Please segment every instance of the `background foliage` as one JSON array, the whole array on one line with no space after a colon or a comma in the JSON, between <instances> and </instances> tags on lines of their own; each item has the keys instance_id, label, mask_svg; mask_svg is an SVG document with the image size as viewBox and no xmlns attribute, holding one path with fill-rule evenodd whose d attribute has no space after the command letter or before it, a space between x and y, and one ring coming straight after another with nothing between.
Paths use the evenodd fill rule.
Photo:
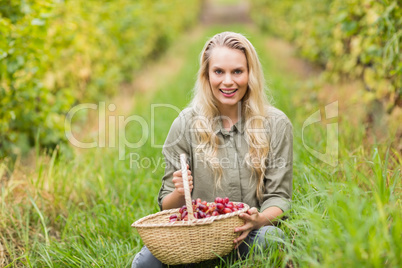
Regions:
<instances>
[{"instance_id":1,"label":"background foliage","mask_svg":"<svg viewBox=\"0 0 402 268\"><path fill-rule=\"evenodd\" d=\"M401 51L402 37L402 9L397 0L323 0L280 1L260 0L252 0L253 6L253 17L257 24L264 30L291 41L298 47L302 56L325 67L328 75L336 81L343 77L363 80L366 90L364 97L367 104L374 100L379 102L387 113L391 113L396 106L402 107L402 55Z\"/></svg>"},{"instance_id":2,"label":"background foliage","mask_svg":"<svg viewBox=\"0 0 402 268\"><path fill-rule=\"evenodd\" d=\"M199 9L199 0L186 1L186 6L177 0L173 1L165 0L151 1L143 0L89 1L72 0L68 1L40 0L30 1L0 0L0 157L26 151L37 141L40 145L53 147L64 139L64 121L65 115L72 105L78 102L99 100L106 95L110 96L116 93L121 82L131 80L134 73L148 60L155 57L168 46L173 39L195 22Z\"/></svg>"},{"instance_id":3,"label":"background foliage","mask_svg":"<svg viewBox=\"0 0 402 268\"><path fill-rule=\"evenodd\" d=\"M333 83L331 88L320 88L320 92L314 92L310 85L322 79L314 73L305 75L304 65L297 70L294 57L287 55L283 42L264 34L254 27L242 25L205 26L185 34L179 34L166 25L177 25L178 29L185 29L184 13L193 12L189 2L173 11L166 1L91 1L85 2L73 1L0 1L1 17L1 94L0 102L1 138L33 141L39 125L47 131L38 133L49 138L58 133L48 122L63 122L63 115L73 103L99 99L117 92L120 81L129 80L134 71L159 52L159 46L176 39L165 61L158 62L161 68L146 69L154 89L135 92L131 114L141 115L149 125L155 122L153 134L157 144L162 144L177 113L171 109L160 109L152 116L150 107L154 103L168 103L183 109L188 103L198 67L198 55L208 37L228 29L246 34L258 51L275 105L287 114L294 127L294 166L292 211L281 226L286 235L284 252L271 247L261 256L231 263L221 263L219 267L402 267L402 209L401 152L390 146L391 142L401 143L390 135L390 142L372 144L365 141L366 127L360 122L356 123L356 114L366 111L366 105L355 105L346 113L341 106L350 95L350 90L359 91L352 83ZM119 160L120 148L98 148L76 151L73 158L58 148L50 154L43 154L38 143L35 157L0 160L0 267L130 267L134 256L143 246L141 238L130 226L133 221L159 210L156 199L164 171L162 153L150 137L141 148L124 148L126 160ZM316 158L306 150L307 145L320 153L327 150L327 124L316 123L303 134L304 121L328 103L316 94L329 95L334 91L346 92L344 99L339 98L340 116L330 123L340 124L338 166L332 167ZM335 18L324 15L334 7L325 2L313 1L301 7L297 2L287 7L316 15L298 23L315 20L315 28L297 28L308 33L292 40L299 42L305 38L321 44L334 31L325 24ZM327 66L327 57L331 52L311 43L310 57L324 60L320 63ZM135 140L143 135L143 128L129 123L120 133ZM283 27L279 34L293 36L295 28L286 32L287 22L278 18L275 28ZM278 7L275 15L279 16L281 3L266 3ZM241 0L220 0L221 3L241 2ZM166 16L171 13L184 15L178 18ZM18 130L15 125L25 119ZM261 6L261 12L272 12ZM145 15L131 18L137 12ZM313 12L311 5L322 12ZM39 141L43 143L44 136L38 136ZM341 73L332 71L334 77ZM143 36L142 41L133 37ZM10 140L0 146L11 144Z\"/></svg>"},{"instance_id":4,"label":"background foliage","mask_svg":"<svg viewBox=\"0 0 402 268\"><path fill-rule=\"evenodd\" d=\"M297 267L400 267L402 263L401 249L402 211L401 155L389 148L387 144L368 145L363 142L364 125L354 126L351 119L353 113L341 113L338 122L342 131L339 137L339 163L335 168L312 156L303 146L304 142L320 152L325 152L326 125L317 124L315 131L307 132L302 137L302 129L305 119L324 105L316 100L305 101L305 105L299 105L294 101L312 93L308 87L300 87L302 79L292 71L277 64L278 59L287 60L267 45L270 40L255 29L251 30L243 26L230 26L233 31L247 33L260 56L265 76L269 79L275 105L287 114L293 125L294 135L294 165L292 210L288 220L282 222L282 228L286 234L285 249L282 253L274 248L269 248L263 255L241 261L220 264L216 267L286 267L287 261ZM126 160L119 160L119 148L96 148L84 150L71 159L56 149L51 156L37 153L33 167L26 168L22 162L17 162L14 169L10 170L6 162L0 162L0 264L10 267L131 267L131 261L144 244L138 234L129 226L136 220L159 210L156 199L164 172L163 157L161 151L149 137L141 148L125 148ZM198 56L206 40L216 33L227 30L226 26L210 26L196 35L181 37L176 43L171 54L183 60L169 79L163 81L152 90L135 92L136 102L131 113L142 116L149 126L154 121L155 128L154 132L156 144L162 144L174 119L179 113L169 108L157 109L152 117L150 106L154 103L172 104L181 110L188 104L198 68ZM137 139L143 135L143 128L130 123L124 130L126 137ZM154 77L160 77L160 73L154 71Z\"/></svg>"}]
</instances>

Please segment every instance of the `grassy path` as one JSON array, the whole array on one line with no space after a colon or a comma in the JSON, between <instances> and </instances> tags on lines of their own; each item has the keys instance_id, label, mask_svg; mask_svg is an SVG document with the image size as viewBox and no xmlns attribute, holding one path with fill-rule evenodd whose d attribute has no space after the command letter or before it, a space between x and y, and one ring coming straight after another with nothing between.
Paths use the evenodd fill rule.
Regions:
<instances>
[{"instance_id":1,"label":"grassy path","mask_svg":"<svg viewBox=\"0 0 402 268\"><path fill-rule=\"evenodd\" d=\"M348 115L339 114L339 119L333 122L340 124L339 139L339 164L333 167L312 156L303 144L323 153L328 144L325 138L326 125L315 124L302 135L303 124L308 117L329 103L321 103L308 86L318 78L304 79L281 63L268 37L249 27L233 25L229 27L221 26L210 26L193 35L185 35L172 50L179 64L173 64L169 59L164 64L168 74L164 76L158 68L147 70L152 73L146 78L153 80L150 87L135 93L135 105L129 115L137 115L144 119L144 126L135 121L119 128L131 143L145 141L139 148L125 148L123 155L121 149L109 147L83 150L74 157L56 153L51 157L37 157L35 172L12 176L0 194L1 221L0 230L0 265L8 263L7 267L129 267L133 257L142 245L139 236L130 226L133 221L158 210L156 199L163 173L163 160L160 148L177 113L171 106L158 106L152 111L151 105L172 104L180 110L185 107L190 99L198 66L198 57L207 37L224 30L229 30L245 33L258 51L268 79L275 105L288 115L294 126L295 143L294 148L294 204L291 218L282 225L288 236L286 258L303 267L325 266L332 267L396 267L402 263L401 254L402 250L401 239L402 228L401 205L400 156L386 150L386 146L365 146L362 142L362 128L354 129L348 122ZM270 251L268 259L252 265L270 267L276 263L276 254ZM3 164L0 173L8 171Z\"/></svg>"}]
</instances>

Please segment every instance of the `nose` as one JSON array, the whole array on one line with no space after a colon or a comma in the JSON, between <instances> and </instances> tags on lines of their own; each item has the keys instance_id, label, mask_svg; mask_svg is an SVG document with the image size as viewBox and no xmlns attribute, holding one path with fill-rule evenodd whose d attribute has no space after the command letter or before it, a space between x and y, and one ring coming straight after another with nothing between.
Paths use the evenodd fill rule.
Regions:
<instances>
[{"instance_id":1,"label":"nose","mask_svg":"<svg viewBox=\"0 0 402 268\"><path fill-rule=\"evenodd\" d=\"M227 86L234 84L233 83L232 77L230 73L227 73L224 78L223 83L226 87Z\"/></svg>"}]
</instances>

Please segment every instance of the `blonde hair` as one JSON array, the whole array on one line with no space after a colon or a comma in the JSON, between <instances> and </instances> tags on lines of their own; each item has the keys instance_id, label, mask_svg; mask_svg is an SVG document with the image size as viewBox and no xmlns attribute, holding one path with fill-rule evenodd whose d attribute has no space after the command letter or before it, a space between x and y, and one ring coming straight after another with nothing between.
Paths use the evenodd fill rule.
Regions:
<instances>
[{"instance_id":1,"label":"blonde hair","mask_svg":"<svg viewBox=\"0 0 402 268\"><path fill-rule=\"evenodd\" d=\"M265 163L269 150L269 139L266 133L251 130L264 128L265 110L269 104L265 91L265 81L261 65L256 52L253 46L246 37L241 34L232 32L223 32L217 34L207 41L201 53L200 62L200 66L194 90L194 96L190 105L193 109L196 115L193 126L196 130L197 142L196 152L203 154L205 160L213 170L216 178L216 185L220 186L222 175L222 169L219 163L216 159L219 142L218 136L214 132L214 128L218 122L214 119L220 116L209 82L209 64L212 50L217 47L225 47L242 51L246 55L249 77L248 84L248 88L242 100L241 107L242 116L247 122L244 129L245 138L249 145L249 150L246 161L256 176L257 180L256 194L258 199L262 201L262 195L264 191L264 175L266 167Z\"/></svg>"}]
</instances>

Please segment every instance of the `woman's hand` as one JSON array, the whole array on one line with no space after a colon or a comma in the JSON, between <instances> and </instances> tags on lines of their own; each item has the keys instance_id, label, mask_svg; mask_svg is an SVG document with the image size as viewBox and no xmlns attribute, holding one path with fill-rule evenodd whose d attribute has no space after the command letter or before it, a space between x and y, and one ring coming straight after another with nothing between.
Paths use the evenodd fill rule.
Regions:
<instances>
[{"instance_id":1,"label":"woman's hand","mask_svg":"<svg viewBox=\"0 0 402 268\"><path fill-rule=\"evenodd\" d=\"M239 214L239 217L244 220L245 220L245 224L241 227L235 228L234 232L242 232L238 238L234 240L237 248L241 243L248 235L252 230L261 228L263 226L267 225L271 225L274 223L275 219L279 217L283 212L280 208L276 207L270 207L266 209L260 213L258 212L257 208L253 207L248 210L247 213L243 213Z\"/></svg>"},{"instance_id":2,"label":"woman's hand","mask_svg":"<svg viewBox=\"0 0 402 268\"><path fill-rule=\"evenodd\" d=\"M234 232L241 232L240 236L236 239L235 238L234 242L236 245L236 249L241 243L248 235L252 230L261 228L263 225L260 223L262 222L261 217L262 217L258 211L257 208L253 207L246 212L248 213L243 213L239 214L239 217L244 220L245 220L245 224L241 227L235 228Z\"/></svg>"},{"instance_id":3,"label":"woman's hand","mask_svg":"<svg viewBox=\"0 0 402 268\"><path fill-rule=\"evenodd\" d=\"M183 182L182 171L180 170L178 170L173 173L173 180L172 180L175 186L175 191L180 194L178 195L184 196L184 187ZM187 170L188 173L188 179L190 191L191 194L193 187L193 178L191 175L191 171L189 170ZM188 164L187 166L187 169L189 168Z\"/></svg>"},{"instance_id":4,"label":"woman's hand","mask_svg":"<svg viewBox=\"0 0 402 268\"><path fill-rule=\"evenodd\" d=\"M165 196L165 197L162 202L162 208L163 210L175 208L179 208L185 204L184 191L183 181L182 174L181 170L178 170L173 173L173 178L172 180L174 184L175 188L172 192ZM191 172L192 171L188 170L188 177L190 192L192 191L193 187L193 177L191 176ZM189 168L188 164L187 166L187 170Z\"/></svg>"}]
</instances>

